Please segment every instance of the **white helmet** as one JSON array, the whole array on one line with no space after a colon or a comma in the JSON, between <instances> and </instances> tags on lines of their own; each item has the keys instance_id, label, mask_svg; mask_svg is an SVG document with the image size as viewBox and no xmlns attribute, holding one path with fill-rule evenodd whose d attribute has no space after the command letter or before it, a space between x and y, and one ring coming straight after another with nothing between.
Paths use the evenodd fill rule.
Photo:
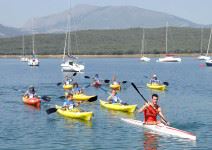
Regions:
<instances>
[{"instance_id":1,"label":"white helmet","mask_svg":"<svg viewBox=\"0 0 212 150\"><path fill-rule=\"evenodd\" d=\"M157 77L156 73L155 75L154 73L153 77Z\"/></svg>"}]
</instances>

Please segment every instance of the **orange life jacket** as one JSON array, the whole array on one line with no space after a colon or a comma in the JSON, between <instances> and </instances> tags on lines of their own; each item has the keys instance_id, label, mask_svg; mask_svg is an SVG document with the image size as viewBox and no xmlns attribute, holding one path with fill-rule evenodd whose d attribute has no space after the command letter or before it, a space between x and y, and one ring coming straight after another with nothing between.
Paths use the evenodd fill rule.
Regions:
<instances>
[{"instance_id":1,"label":"orange life jacket","mask_svg":"<svg viewBox=\"0 0 212 150\"><path fill-rule=\"evenodd\" d=\"M151 106L149 105L144 111L144 122L148 122L146 123L151 122L156 122L157 120L157 116L159 112L156 110L159 108L158 104L155 108L155 109Z\"/></svg>"}]
</instances>

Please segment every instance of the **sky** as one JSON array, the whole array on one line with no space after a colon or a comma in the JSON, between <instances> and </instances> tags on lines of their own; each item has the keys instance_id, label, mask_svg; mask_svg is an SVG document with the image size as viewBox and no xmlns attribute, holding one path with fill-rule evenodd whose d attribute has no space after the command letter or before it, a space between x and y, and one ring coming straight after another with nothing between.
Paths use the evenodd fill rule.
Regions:
<instances>
[{"instance_id":1,"label":"sky","mask_svg":"<svg viewBox=\"0 0 212 150\"><path fill-rule=\"evenodd\" d=\"M71 6L73 7L80 4L87 4L101 6L106 6L110 5L113 6L128 5L135 6L146 9L163 12L177 16L182 18L187 19L195 23L202 24L212 24L212 17L211 13L212 7L212 0L71 0ZM69 0L0 0L0 24L13 27L19 27L23 26L26 22L32 18L41 17L61 12L69 8Z\"/></svg>"}]
</instances>

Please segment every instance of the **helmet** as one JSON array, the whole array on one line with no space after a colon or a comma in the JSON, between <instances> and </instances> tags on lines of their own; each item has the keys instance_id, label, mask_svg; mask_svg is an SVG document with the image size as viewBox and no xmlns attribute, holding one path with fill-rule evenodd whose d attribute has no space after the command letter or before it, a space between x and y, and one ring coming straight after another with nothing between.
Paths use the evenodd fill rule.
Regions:
<instances>
[{"instance_id":1,"label":"helmet","mask_svg":"<svg viewBox=\"0 0 212 150\"><path fill-rule=\"evenodd\" d=\"M153 77L157 77L156 73L155 75L154 73Z\"/></svg>"}]
</instances>

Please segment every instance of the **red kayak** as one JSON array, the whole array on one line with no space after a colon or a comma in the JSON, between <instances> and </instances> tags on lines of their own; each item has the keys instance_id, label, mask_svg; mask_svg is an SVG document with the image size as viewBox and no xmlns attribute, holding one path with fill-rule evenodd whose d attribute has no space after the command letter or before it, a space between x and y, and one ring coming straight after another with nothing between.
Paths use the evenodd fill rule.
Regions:
<instances>
[{"instance_id":1,"label":"red kayak","mask_svg":"<svg viewBox=\"0 0 212 150\"><path fill-rule=\"evenodd\" d=\"M37 97L29 98L26 96L23 97L23 102L26 104L31 105L36 107L40 107L41 100L38 98Z\"/></svg>"}]
</instances>

